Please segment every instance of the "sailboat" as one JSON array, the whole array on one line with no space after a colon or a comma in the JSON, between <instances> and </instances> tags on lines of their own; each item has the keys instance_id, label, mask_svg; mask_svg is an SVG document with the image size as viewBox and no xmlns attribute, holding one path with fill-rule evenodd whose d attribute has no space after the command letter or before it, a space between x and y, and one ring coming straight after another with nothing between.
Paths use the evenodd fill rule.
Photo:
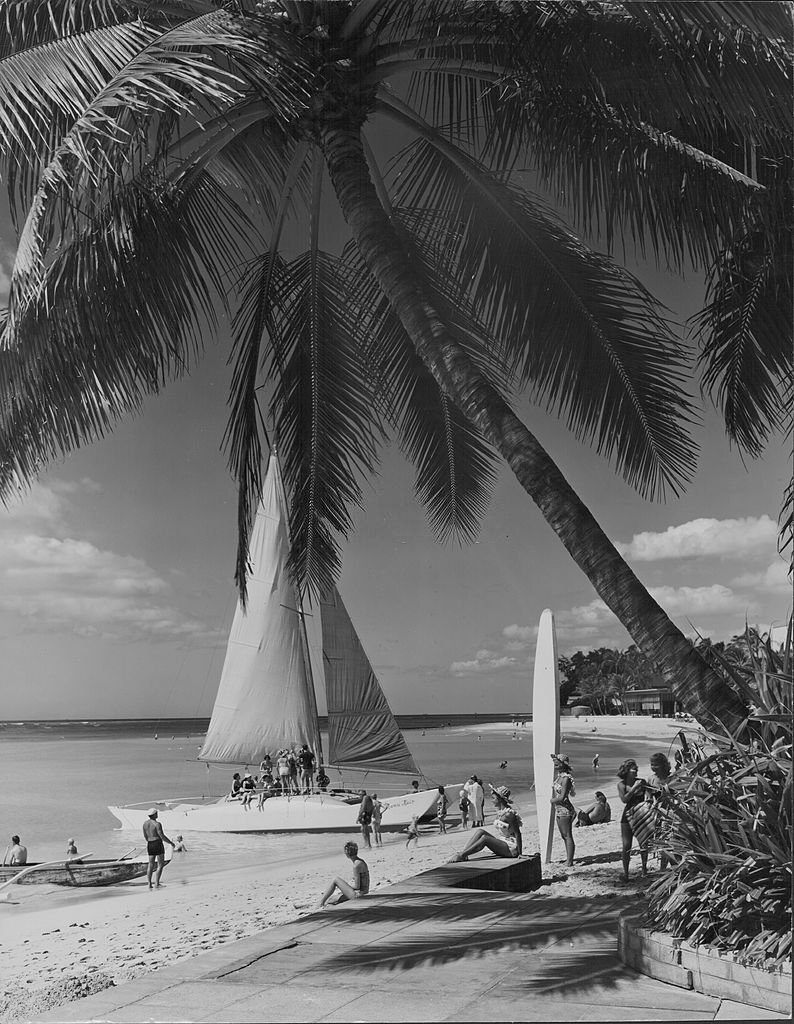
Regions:
<instances>
[{"instance_id":1,"label":"sailboat","mask_svg":"<svg viewBox=\"0 0 794 1024\"><path fill-rule=\"evenodd\" d=\"M408 777L421 776L336 588L315 603L302 602L287 568L289 549L288 506L278 459L274 452L271 457L249 544L249 576L247 608L238 603L231 630L217 696L199 760L219 765L258 766L266 753L274 759L280 750L306 744L323 764L317 695L320 690L327 704L329 750L325 767L366 773L404 777L398 794L383 796L382 830L400 830L413 819L432 816L438 796L437 789L408 790ZM232 832L350 831L357 827L358 801L349 792L333 790L302 795L280 795L247 804L226 797L153 799L143 804L108 807L123 827L140 831L150 808L156 808L165 831Z\"/></svg>"}]
</instances>

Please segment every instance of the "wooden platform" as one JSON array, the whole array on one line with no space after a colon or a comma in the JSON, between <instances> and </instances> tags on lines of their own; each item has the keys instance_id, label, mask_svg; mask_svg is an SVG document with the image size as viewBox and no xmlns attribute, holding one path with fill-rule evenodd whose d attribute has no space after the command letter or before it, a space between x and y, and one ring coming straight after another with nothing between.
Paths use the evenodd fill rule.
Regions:
<instances>
[{"instance_id":1,"label":"wooden platform","mask_svg":"<svg viewBox=\"0 0 794 1024\"><path fill-rule=\"evenodd\" d=\"M498 858L491 856L476 856L470 861L441 865L424 872L403 883L390 887L389 891L402 891L407 884L412 891L429 888L434 889L461 888L499 892L529 892L538 889L542 882L542 870L539 853L527 857L515 858Z\"/></svg>"}]
</instances>

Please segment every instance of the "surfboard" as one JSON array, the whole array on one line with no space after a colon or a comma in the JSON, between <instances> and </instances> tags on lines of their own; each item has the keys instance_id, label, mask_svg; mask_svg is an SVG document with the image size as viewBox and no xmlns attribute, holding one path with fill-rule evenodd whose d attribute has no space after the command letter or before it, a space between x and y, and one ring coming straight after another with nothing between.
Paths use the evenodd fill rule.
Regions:
<instances>
[{"instance_id":1,"label":"surfboard","mask_svg":"<svg viewBox=\"0 0 794 1024\"><path fill-rule=\"evenodd\" d=\"M551 791L554 778L554 766L550 755L560 751L560 736L559 671L554 617L551 609L544 609L540 618L536 648L533 681L533 718L532 723L534 786L536 803L540 851L544 864L551 861L555 819L550 801Z\"/></svg>"}]
</instances>

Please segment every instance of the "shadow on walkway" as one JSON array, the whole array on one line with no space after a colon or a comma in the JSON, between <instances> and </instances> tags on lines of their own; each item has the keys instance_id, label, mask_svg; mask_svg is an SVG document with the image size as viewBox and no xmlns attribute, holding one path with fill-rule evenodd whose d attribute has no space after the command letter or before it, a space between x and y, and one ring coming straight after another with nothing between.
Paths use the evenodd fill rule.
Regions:
<instances>
[{"instance_id":1,"label":"shadow on walkway","mask_svg":"<svg viewBox=\"0 0 794 1024\"><path fill-rule=\"evenodd\" d=\"M435 976L443 987L462 971L472 971L472 961L483 962L473 970L495 971L514 992L541 993L563 988L570 994L598 985L607 988L626 977L626 968L616 957L616 923L619 912L636 906L636 897L626 895L608 899L527 897L517 899L515 895L467 892L460 901L450 902L449 894L414 893L380 897L378 904L367 907L365 922L353 909L339 908L333 915L333 924L355 932L358 924L375 930L375 925L393 923L398 927L368 943L344 948L335 947L311 968L314 985L325 974L330 980L346 977L348 985L354 976L366 978L369 984L377 984L374 975L384 971L392 974L426 968L443 968Z\"/></svg>"}]
</instances>

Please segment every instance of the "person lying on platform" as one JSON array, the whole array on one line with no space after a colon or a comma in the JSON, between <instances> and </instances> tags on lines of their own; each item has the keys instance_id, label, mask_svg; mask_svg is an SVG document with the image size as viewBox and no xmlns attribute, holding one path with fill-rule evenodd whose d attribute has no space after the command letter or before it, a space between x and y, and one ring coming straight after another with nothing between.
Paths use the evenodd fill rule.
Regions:
<instances>
[{"instance_id":1,"label":"person lying on platform","mask_svg":"<svg viewBox=\"0 0 794 1024\"><path fill-rule=\"evenodd\" d=\"M610 822L611 820L611 809L606 796L602 791L595 791L595 802L586 809L577 811L577 819L575 823L576 827L593 825Z\"/></svg>"},{"instance_id":2,"label":"person lying on platform","mask_svg":"<svg viewBox=\"0 0 794 1024\"><path fill-rule=\"evenodd\" d=\"M353 863L353 877L351 883L339 877L334 878L326 890L319 904L319 909L323 909L336 890L340 893L335 903L339 904L368 894L370 886L369 868L365 861L358 856L358 845L351 841L345 844L343 849L345 854Z\"/></svg>"}]
</instances>

